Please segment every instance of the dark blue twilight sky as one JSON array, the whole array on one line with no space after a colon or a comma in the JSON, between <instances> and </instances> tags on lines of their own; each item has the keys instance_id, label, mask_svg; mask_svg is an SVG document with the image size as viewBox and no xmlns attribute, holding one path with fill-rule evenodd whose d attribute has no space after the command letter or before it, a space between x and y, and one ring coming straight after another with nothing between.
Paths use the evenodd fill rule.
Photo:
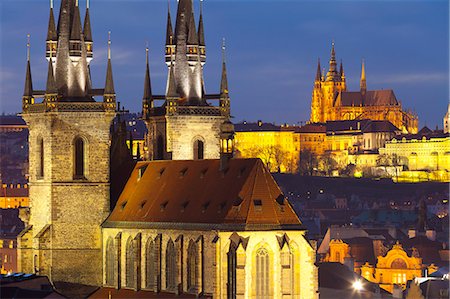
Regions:
<instances>
[{"instance_id":1,"label":"dark blue twilight sky","mask_svg":"<svg viewBox=\"0 0 450 299\"><path fill-rule=\"evenodd\" d=\"M205 67L205 80L207 92L216 93L219 88L221 60L220 47L222 36L227 40L227 56L232 112L236 121L261 119L268 122L293 123L309 119L311 94L318 56L327 67L331 41L335 39L337 58L343 60L350 91L359 88L360 62L363 57L366 63L368 89L393 89L404 106L416 110L419 115L420 125L442 126L442 118L447 108L449 94L449 1L254 1L246 0L232 1L204 0L204 15L207 49L207 63ZM91 18L94 41L94 58L91 68L95 87L103 87L105 79L107 31L112 30L112 59L115 85L118 98L130 111L140 111L145 67L145 41L149 42L153 92L161 95L165 91L167 71L163 58L167 9L167 1L121 0L91 0ZM31 33L32 47L31 61L34 89L43 89L45 85L47 65L44 55L46 32L48 22L49 0L0 0L1 58L0 62L1 88L1 112L20 112L26 60L26 34ZM176 1L170 0L173 22L176 14ZM83 15L87 0L79 0ZM194 0L197 20L199 2ZM54 0L57 14L60 1Z\"/></svg>"}]
</instances>

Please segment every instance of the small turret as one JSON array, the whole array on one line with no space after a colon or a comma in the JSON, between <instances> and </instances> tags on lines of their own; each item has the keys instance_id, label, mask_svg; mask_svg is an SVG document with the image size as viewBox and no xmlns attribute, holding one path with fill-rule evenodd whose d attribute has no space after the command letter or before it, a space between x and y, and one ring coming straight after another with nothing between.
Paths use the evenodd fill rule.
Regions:
<instances>
[{"instance_id":1,"label":"small turret","mask_svg":"<svg viewBox=\"0 0 450 299\"><path fill-rule=\"evenodd\" d=\"M363 95L365 95L367 90L366 78L365 71L365 63L363 59L362 62L361 76L360 83L360 90Z\"/></svg>"},{"instance_id":2,"label":"small turret","mask_svg":"<svg viewBox=\"0 0 450 299\"><path fill-rule=\"evenodd\" d=\"M206 48L204 32L203 17L203 0L200 0L200 12L198 30L198 36L199 42L198 40L199 46L200 59L202 66L205 64L206 60Z\"/></svg>"},{"instance_id":3,"label":"small turret","mask_svg":"<svg viewBox=\"0 0 450 299\"><path fill-rule=\"evenodd\" d=\"M57 101L58 92L54 75L53 62L52 57L51 55L48 64L48 71L46 87L44 101L47 105L47 109L51 109L55 106L54 105L53 103Z\"/></svg>"},{"instance_id":4,"label":"small turret","mask_svg":"<svg viewBox=\"0 0 450 299\"><path fill-rule=\"evenodd\" d=\"M316 74L315 81L318 82L322 81L322 75L321 70L320 59L319 57L318 62Z\"/></svg>"},{"instance_id":5,"label":"small turret","mask_svg":"<svg viewBox=\"0 0 450 299\"><path fill-rule=\"evenodd\" d=\"M22 104L23 112L27 112L29 105L30 105L34 104L33 89L31 72L30 61L30 36L28 33L27 38L27 60L26 73L26 77L23 96L22 99Z\"/></svg>"},{"instance_id":6,"label":"small turret","mask_svg":"<svg viewBox=\"0 0 450 299\"><path fill-rule=\"evenodd\" d=\"M169 68L169 73L166 91L166 113L170 115L176 112L176 107L178 103L177 103L180 98L180 96L177 90L177 88L174 71L174 66L172 62Z\"/></svg>"},{"instance_id":7,"label":"small turret","mask_svg":"<svg viewBox=\"0 0 450 299\"><path fill-rule=\"evenodd\" d=\"M149 65L149 50L147 45L146 50L146 67L144 84L143 105L142 111L143 117L143 119L148 119L150 115L150 109L153 108L153 100L151 86L150 74Z\"/></svg>"},{"instance_id":8,"label":"small turret","mask_svg":"<svg viewBox=\"0 0 450 299\"><path fill-rule=\"evenodd\" d=\"M71 61L76 65L81 58L82 54L82 32L81 21L78 3L78 0L75 0L75 5L73 15L73 19L70 36L69 43L69 53Z\"/></svg>"},{"instance_id":9,"label":"small turret","mask_svg":"<svg viewBox=\"0 0 450 299\"><path fill-rule=\"evenodd\" d=\"M166 37L165 56L165 60L168 67L169 67L171 63L174 59L175 51L176 45L175 47L174 33L173 33L171 17L170 10L170 5L168 1L168 11L167 20Z\"/></svg>"},{"instance_id":10,"label":"small turret","mask_svg":"<svg viewBox=\"0 0 450 299\"><path fill-rule=\"evenodd\" d=\"M86 5L86 12L84 22L83 30L84 40L86 48L86 53L87 61L88 65L93 58L93 41L91 28L90 21L89 4L89 0L87 0Z\"/></svg>"},{"instance_id":11,"label":"small turret","mask_svg":"<svg viewBox=\"0 0 450 299\"><path fill-rule=\"evenodd\" d=\"M51 56L55 61L56 57L57 41L58 40L53 10L53 0L50 0L50 12L49 19L47 36L46 43L46 56L49 60Z\"/></svg>"},{"instance_id":12,"label":"small turret","mask_svg":"<svg viewBox=\"0 0 450 299\"><path fill-rule=\"evenodd\" d=\"M114 110L115 110L115 104L116 96L114 86L112 70L111 57L111 32L108 32L108 56L107 69L105 86L104 93L104 101L106 104L107 108Z\"/></svg>"}]
</instances>

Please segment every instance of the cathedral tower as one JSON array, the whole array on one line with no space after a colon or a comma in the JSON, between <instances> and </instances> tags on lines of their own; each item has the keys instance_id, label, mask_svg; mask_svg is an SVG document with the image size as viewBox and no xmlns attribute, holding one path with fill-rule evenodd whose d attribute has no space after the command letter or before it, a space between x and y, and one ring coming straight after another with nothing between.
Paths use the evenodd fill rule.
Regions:
<instances>
[{"instance_id":1,"label":"cathedral tower","mask_svg":"<svg viewBox=\"0 0 450 299\"><path fill-rule=\"evenodd\" d=\"M346 91L346 81L343 69L342 61L338 72L334 42L332 42L331 54L329 62L329 68L326 75L321 75L320 68L320 62L318 63L318 67L316 75L312 97L310 121L315 123L318 122L325 122L334 118L332 106L333 108L336 93Z\"/></svg>"},{"instance_id":2,"label":"cathedral tower","mask_svg":"<svg viewBox=\"0 0 450 299\"><path fill-rule=\"evenodd\" d=\"M143 109L143 116L148 128L149 134L148 146L149 150L149 160L165 160L218 159L220 155L220 146L221 126L228 121L230 116L228 88L225 60L223 60L220 92L216 94L206 94L203 75L203 68L206 62L206 51L203 21L203 12L202 3L200 3L200 14L197 30L195 20L192 0L179 0L175 24L175 30L173 30L170 9L168 13L167 22L165 59L168 69L168 77L165 95L152 95L148 62L148 51L144 86ZM156 105L159 100L163 105Z\"/></svg>"},{"instance_id":3,"label":"cathedral tower","mask_svg":"<svg viewBox=\"0 0 450 299\"><path fill-rule=\"evenodd\" d=\"M19 270L23 272L48 276L53 281L60 281L99 285L101 281L101 234L100 225L109 214L109 161L110 125L115 113L115 95L112 74L111 57L109 48L107 73L105 87L100 89L93 89L90 78L89 65L92 58L92 39L89 16L89 4L87 7L83 29L81 25L80 11L77 0L62 0L57 26L55 26L52 0L51 4L46 47L46 56L48 60L47 84L45 90L34 90L32 85L30 61L28 54L22 114L29 128L30 214L25 219L26 227L18 239ZM95 96L103 97L102 101L94 101ZM35 101L41 97L42 101Z\"/></svg>"}]
</instances>

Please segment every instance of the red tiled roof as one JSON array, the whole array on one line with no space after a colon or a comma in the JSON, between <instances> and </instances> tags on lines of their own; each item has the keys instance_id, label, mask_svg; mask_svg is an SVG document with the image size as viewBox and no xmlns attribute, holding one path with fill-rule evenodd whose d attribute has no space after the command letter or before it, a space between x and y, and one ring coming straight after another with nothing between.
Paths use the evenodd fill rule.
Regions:
<instances>
[{"instance_id":1,"label":"red tiled roof","mask_svg":"<svg viewBox=\"0 0 450 299\"><path fill-rule=\"evenodd\" d=\"M398 102L393 91L389 89L387 90L377 90L367 91L364 96L360 91L354 92L347 91L336 94L336 98L340 97L341 102L341 106L387 106L398 105Z\"/></svg>"},{"instance_id":2,"label":"red tiled roof","mask_svg":"<svg viewBox=\"0 0 450 299\"><path fill-rule=\"evenodd\" d=\"M225 171L219 171L220 160L165 161L139 162L133 171L113 211L106 222L145 222L223 224L301 225L300 221L269 172L262 163L260 159L231 159ZM141 172L142 177L138 179Z\"/></svg>"}]
</instances>

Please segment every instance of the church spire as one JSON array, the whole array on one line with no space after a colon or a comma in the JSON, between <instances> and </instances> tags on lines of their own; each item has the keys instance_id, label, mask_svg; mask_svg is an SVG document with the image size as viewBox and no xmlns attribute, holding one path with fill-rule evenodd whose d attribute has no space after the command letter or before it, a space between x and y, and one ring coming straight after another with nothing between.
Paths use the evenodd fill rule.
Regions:
<instances>
[{"instance_id":1,"label":"church spire","mask_svg":"<svg viewBox=\"0 0 450 299\"><path fill-rule=\"evenodd\" d=\"M360 83L360 87L361 93L365 94L367 90L366 80L365 69L365 62L363 58L362 63L361 76Z\"/></svg>"},{"instance_id":2,"label":"church spire","mask_svg":"<svg viewBox=\"0 0 450 299\"><path fill-rule=\"evenodd\" d=\"M142 109L143 119L148 119L150 110L153 106L152 92L151 87L150 73L149 66L149 49L147 44L146 49L146 67L144 83L143 105Z\"/></svg>"},{"instance_id":3,"label":"church spire","mask_svg":"<svg viewBox=\"0 0 450 299\"><path fill-rule=\"evenodd\" d=\"M170 3L168 0L168 13L167 18L166 37L166 46L170 45L174 45L174 36L172 26L171 16L170 11Z\"/></svg>"},{"instance_id":4,"label":"church spire","mask_svg":"<svg viewBox=\"0 0 450 299\"><path fill-rule=\"evenodd\" d=\"M89 0L87 0L86 8L86 12L85 16L83 29L84 39L86 41L91 42L93 41L92 36L90 20L89 5Z\"/></svg>"},{"instance_id":5,"label":"church spire","mask_svg":"<svg viewBox=\"0 0 450 299\"><path fill-rule=\"evenodd\" d=\"M317 82L321 81L322 75L321 70L320 59L319 57L318 62L316 74L315 81Z\"/></svg>"},{"instance_id":6,"label":"church spire","mask_svg":"<svg viewBox=\"0 0 450 299\"><path fill-rule=\"evenodd\" d=\"M329 70L327 74L327 81L334 81L339 78L337 71L337 67L335 49L335 45L334 41L332 41L331 58L330 56L329 66Z\"/></svg>"},{"instance_id":7,"label":"church spire","mask_svg":"<svg viewBox=\"0 0 450 299\"><path fill-rule=\"evenodd\" d=\"M108 35L108 56L107 69L105 86L104 93L104 102L106 102L111 103L115 101L116 94L115 93L113 78L112 70L111 57L111 33L109 30Z\"/></svg>"},{"instance_id":8,"label":"church spire","mask_svg":"<svg viewBox=\"0 0 450 299\"><path fill-rule=\"evenodd\" d=\"M82 57L81 43L82 39L81 36L82 32L81 21L78 3L78 0L75 0L75 4L73 14L73 19L70 36L70 56Z\"/></svg>"},{"instance_id":9,"label":"church spire","mask_svg":"<svg viewBox=\"0 0 450 299\"><path fill-rule=\"evenodd\" d=\"M53 9L53 0L51 0L50 3L50 10L48 27L47 36L47 42L50 41L56 41L57 39L57 34L56 29L54 16Z\"/></svg>"},{"instance_id":10,"label":"church spire","mask_svg":"<svg viewBox=\"0 0 450 299\"><path fill-rule=\"evenodd\" d=\"M30 34L28 34L27 37L27 58L26 77L24 90L23 97L33 97L33 91L32 80L30 62Z\"/></svg>"},{"instance_id":11,"label":"church spire","mask_svg":"<svg viewBox=\"0 0 450 299\"><path fill-rule=\"evenodd\" d=\"M52 57L50 52L50 57L48 65L48 70L46 88L46 99L51 95L53 96L57 94L58 93L55 80L53 66L53 62Z\"/></svg>"},{"instance_id":12,"label":"church spire","mask_svg":"<svg viewBox=\"0 0 450 299\"><path fill-rule=\"evenodd\" d=\"M178 93L176 84L174 72L174 67L173 62L172 60L169 69L169 75L166 92L166 98L168 99L172 99L179 98L179 93Z\"/></svg>"},{"instance_id":13,"label":"church spire","mask_svg":"<svg viewBox=\"0 0 450 299\"><path fill-rule=\"evenodd\" d=\"M198 40L199 46L200 59L202 66L205 64L206 60L206 47L204 34L203 15L203 0L200 0L200 12L198 30L198 36L199 42Z\"/></svg>"},{"instance_id":14,"label":"church spire","mask_svg":"<svg viewBox=\"0 0 450 299\"><path fill-rule=\"evenodd\" d=\"M339 71L342 81L345 81L345 76L343 64L342 59L340 62L340 73Z\"/></svg>"},{"instance_id":15,"label":"church spire","mask_svg":"<svg viewBox=\"0 0 450 299\"><path fill-rule=\"evenodd\" d=\"M228 92L229 94L228 88L228 84L226 66L226 57L225 53L226 49L225 43L225 39L223 37L222 46L222 69L221 80L220 91L221 97L228 97Z\"/></svg>"}]
</instances>

